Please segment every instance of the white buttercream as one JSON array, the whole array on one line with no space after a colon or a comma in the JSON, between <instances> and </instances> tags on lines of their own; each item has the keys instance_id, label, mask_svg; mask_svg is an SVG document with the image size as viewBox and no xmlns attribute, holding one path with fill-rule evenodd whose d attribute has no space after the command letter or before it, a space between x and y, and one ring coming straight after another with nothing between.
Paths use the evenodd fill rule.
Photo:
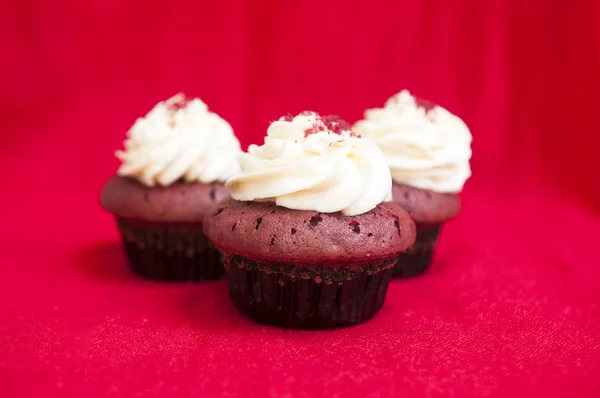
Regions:
<instances>
[{"instance_id":1,"label":"white buttercream","mask_svg":"<svg viewBox=\"0 0 600 398\"><path fill-rule=\"evenodd\" d=\"M387 99L384 108L369 109L365 113L365 119L357 122L354 126L354 131L367 138L374 140L384 153L390 167L394 182L439 192L455 193L461 191L471 172L469 161L471 157L471 133L463 121L442 107L435 106L428 110L418 104L417 100L405 90Z\"/></svg>"},{"instance_id":2,"label":"white buttercream","mask_svg":"<svg viewBox=\"0 0 600 398\"><path fill-rule=\"evenodd\" d=\"M246 153L239 156L241 171L232 176L227 182L232 198L241 201L271 201L280 206L300 210L312 210L327 213L339 211L346 215L355 215L368 212L382 202L391 200L391 176L382 152L373 142L360 138L349 130L341 130L334 124L325 125L317 114L305 112L288 121L283 118L269 125L263 146L251 145ZM306 133L312 129L314 133Z\"/></svg>"},{"instance_id":3,"label":"white buttercream","mask_svg":"<svg viewBox=\"0 0 600 398\"><path fill-rule=\"evenodd\" d=\"M116 156L123 162L117 174L135 178L147 186L167 186L180 179L190 182L208 183L217 182L225 182L238 168L236 157L241 151L240 145L229 123L208 109L207 105L199 99L187 100L183 94L179 94L166 101L158 103L145 117L138 119L128 132L123 151L117 151Z\"/></svg>"}]
</instances>

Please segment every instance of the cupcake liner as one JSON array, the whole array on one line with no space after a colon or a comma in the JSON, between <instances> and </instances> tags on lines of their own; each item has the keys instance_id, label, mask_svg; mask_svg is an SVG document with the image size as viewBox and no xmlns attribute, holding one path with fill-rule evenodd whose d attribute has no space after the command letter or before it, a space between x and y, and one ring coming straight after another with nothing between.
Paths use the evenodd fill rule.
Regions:
<instances>
[{"instance_id":1,"label":"cupcake liner","mask_svg":"<svg viewBox=\"0 0 600 398\"><path fill-rule=\"evenodd\" d=\"M367 321L376 314L383 305L396 258L366 265L362 270L351 270L342 266L332 267L294 265L257 261L242 256L223 253L224 264L228 270L228 280L230 296L234 304L242 314L260 323L296 329L323 329L354 325Z\"/></svg>"},{"instance_id":2,"label":"cupcake liner","mask_svg":"<svg viewBox=\"0 0 600 398\"><path fill-rule=\"evenodd\" d=\"M434 250L438 240L439 235L441 231L441 224L438 223L434 224L416 224L417 230L417 235L415 243L408 252L400 254L393 271L393 277L398 278L409 277L419 275L425 273L428 269L432 261Z\"/></svg>"},{"instance_id":3,"label":"cupcake liner","mask_svg":"<svg viewBox=\"0 0 600 398\"><path fill-rule=\"evenodd\" d=\"M197 223L170 223L146 222L116 217L117 223L122 236L122 240L131 268L136 274L153 280L178 281L216 280L223 277L225 270L220 261L219 253L202 231L201 225Z\"/></svg>"}]
</instances>

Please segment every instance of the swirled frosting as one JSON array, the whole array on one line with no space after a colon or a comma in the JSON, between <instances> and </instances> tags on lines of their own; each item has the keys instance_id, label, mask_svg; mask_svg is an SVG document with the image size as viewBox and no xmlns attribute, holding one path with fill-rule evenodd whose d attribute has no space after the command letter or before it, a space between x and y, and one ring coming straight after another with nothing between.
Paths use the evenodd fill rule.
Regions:
<instances>
[{"instance_id":1,"label":"swirled frosting","mask_svg":"<svg viewBox=\"0 0 600 398\"><path fill-rule=\"evenodd\" d=\"M189 100L181 93L165 101L159 103L144 117L138 119L128 132L123 151L117 151L116 155L122 162L117 175L135 178L147 186L167 186L179 180L202 183L225 182L238 168L236 157L241 151L240 145L229 123L208 109L207 105L198 98Z\"/></svg>"},{"instance_id":2,"label":"swirled frosting","mask_svg":"<svg viewBox=\"0 0 600 398\"><path fill-rule=\"evenodd\" d=\"M455 193L461 191L471 172L469 161L471 157L471 134L465 123L459 118L443 108L413 97L408 91L404 90L388 99L383 107L365 110L364 120L359 121L353 126L353 130L365 137L374 140L384 153L391 170L394 182L444 193Z\"/></svg>"},{"instance_id":3,"label":"swirled frosting","mask_svg":"<svg viewBox=\"0 0 600 398\"><path fill-rule=\"evenodd\" d=\"M388 166L381 151L373 142L364 139L353 133L347 123L335 116L321 117L313 112L304 112L294 117L290 115L273 122L269 127L262 146L251 145L246 153L240 155L238 159L241 171L233 175L227 182L232 198L241 201L271 201L280 206L300 210L312 210L326 213L341 212L345 215L355 215L367 212L382 202L391 200L391 178Z\"/></svg>"}]
</instances>

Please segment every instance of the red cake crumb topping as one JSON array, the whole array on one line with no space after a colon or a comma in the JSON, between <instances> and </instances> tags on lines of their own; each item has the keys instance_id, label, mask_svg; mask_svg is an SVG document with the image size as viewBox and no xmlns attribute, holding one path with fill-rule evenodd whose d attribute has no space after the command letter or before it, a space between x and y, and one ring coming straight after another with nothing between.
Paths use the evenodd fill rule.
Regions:
<instances>
[{"instance_id":1,"label":"red cake crumb topping","mask_svg":"<svg viewBox=\"0 0 600 398\"><path fill-rule=\"evenodd\" d=\"M318 113L310 111L303 111L297 115L312 118L312 127L305 130L305 137L324 131L327 131L340 136L345 133L349 136L354 137L361 137L352 131L350 124L336 115L332 115L320 116ZM292 122L296 116L287 113L278 120L281 121Z\"/></svg>"},{"instance_id":2,"label":"red cake crumb topping","mask_svg":"<svg viewBox=\"0 0 600 398\"><path fill-rule=\"evenodd\" d=\"M301 113L301 115L312 116L316 117L313 123L313 127L305 130L305 137L319 132L328 130L332 133L336 134L341 135L345 132L349 133L349 135L353 137L357 137L356 133L353 133L349 124L338 116L336 115L331 115L321 116L313 112L306 111Z\"/></svg>"},{"instance_id":3,"label":"red cake crumb topping","mask_svg":"<svg viewBox=\"0 0 600 398\"><path fill-rule=\"evenodd\" d=\"M414 99L417 106L418 107L425 108L423 109L427 112L436 107L436 104L433 103L429 101L415 96Z\"/></svg>"},{"instance_id":4,"label":"red cake crumb topping","mask_svg":"<svg viewBox=\"0 0 600 398\"><path fill-rule=\"evenodd\" d=\"M342 132L349 132L353 136L357 136L352 133L351 126L347 122L336 115L328 115L323 117L322 116L322 121L328 129L332 132L336 134L342 134Z\"/></svg>"},{"instance_id":5,"label":"red cake crumb topping","mask_svg":"<svg viewBox=\"0 0 600 398\"><path fill-rule=\"evenodd\" d=\"M166 105L170 112L173 113L177 112L177 111L186 107L190 101L184 94L181 94L168 101Z\"/></svg>"}]
</instances>

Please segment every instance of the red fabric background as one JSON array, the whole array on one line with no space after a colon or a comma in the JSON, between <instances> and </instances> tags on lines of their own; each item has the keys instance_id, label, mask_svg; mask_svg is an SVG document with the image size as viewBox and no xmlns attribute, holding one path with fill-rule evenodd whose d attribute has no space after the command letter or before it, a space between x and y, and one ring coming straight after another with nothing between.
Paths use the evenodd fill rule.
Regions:
<instances>
[{"instance_id":1,"label":"red fabric background","mask_svg":"<svg viewBox=\"0 0 600 398\"><path fill-rule=\"evenodd\" d=\"M482 1L478 0L382 1L129 1L105 0L44 2L14 0L0 4L0 168L3 178L0 276L0 396L16 396L280 396L598 396L600 392L600 278L598 249L600 198L597 112L599 87L600 7L595 1ZM130 124L158 101L180 91L200 97L234 126L244 144L260 141L268 122L285 113L311 109L356 121L365 107L380 106L387 97L405 87L452 110L466 120L474 135L473 175L464 192L464 212L445 229L431 274L412 280L392 282L384 309L368 324L336 331L300 332L263 327L242 318L228 302L226 283L162 284L139 280L128 272L111 218L97 205L100 186L118 167L112 152L119 147Z\"/></svg>"}]
</instances>

